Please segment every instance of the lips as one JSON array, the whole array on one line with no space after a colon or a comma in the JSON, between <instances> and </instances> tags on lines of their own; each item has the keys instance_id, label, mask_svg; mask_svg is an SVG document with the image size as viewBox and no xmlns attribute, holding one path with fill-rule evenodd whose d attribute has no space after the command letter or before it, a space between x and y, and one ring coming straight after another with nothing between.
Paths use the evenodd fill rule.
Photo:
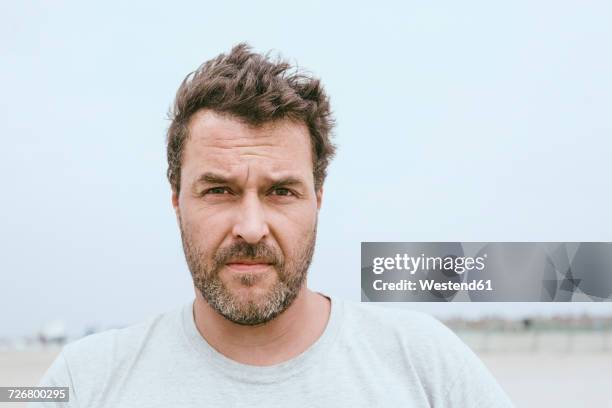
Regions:
<instances>
[{"instance_id":1,"label":"lips","mask_svg":"<svg viewBox=\"0 0 612 408\"><path fill-rule=\"evenodd\" d=\"M246 272L254 272L266 269L272 265L270 263L262 260L234 260L226 263L229 268L239 271Z\"/></svg>"}]
</instances>

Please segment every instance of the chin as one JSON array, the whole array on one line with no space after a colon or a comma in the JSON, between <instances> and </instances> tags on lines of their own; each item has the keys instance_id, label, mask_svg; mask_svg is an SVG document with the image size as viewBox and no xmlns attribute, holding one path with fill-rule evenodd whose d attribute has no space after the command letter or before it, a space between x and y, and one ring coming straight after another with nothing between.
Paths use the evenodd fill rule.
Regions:
<instances>
[{"instance_id":1,"label":"chin","mask_svg":"<svg viewBox=\"0 0 612 408\"><path fill-rule=\"evenodd\" d=\"M268 298L270 294L270 290L268 288L264 288L255 286L249 287L244 287L231 289L230 292L233 298L239 302L243 304L251 302L258 303Z\"/></svg>"}]
</instances>

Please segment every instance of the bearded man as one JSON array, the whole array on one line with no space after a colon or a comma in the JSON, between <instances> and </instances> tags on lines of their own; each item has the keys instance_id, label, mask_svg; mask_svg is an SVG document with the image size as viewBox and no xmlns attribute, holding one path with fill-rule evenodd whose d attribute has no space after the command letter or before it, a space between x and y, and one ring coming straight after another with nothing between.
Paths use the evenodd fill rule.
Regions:
<instances>
[{"instance_id":1,"label":"bearded man","mask_svg":"<svg viewBox=\"0 0 612 408\"><path fill-rule=\"evenodd\" d=\"M70 401L59 406L82 407L339 407L506 407L512 404L480 361L449 329L425 314L344 301L308 289L306 276L315 248L318 212L321 207L326 170L335 150L330 138L333 122L328 98L319 80L295 70L287 63L253 52L246 44L238 44L230 53L218 55L187 76L177 92L167 139L168 177L172 191L172 203L180 230L186 260L193 279L196 298L177 309L135 326L95 334L66 346L40 384L70 387Z\"/></svg>"}]
</instances>

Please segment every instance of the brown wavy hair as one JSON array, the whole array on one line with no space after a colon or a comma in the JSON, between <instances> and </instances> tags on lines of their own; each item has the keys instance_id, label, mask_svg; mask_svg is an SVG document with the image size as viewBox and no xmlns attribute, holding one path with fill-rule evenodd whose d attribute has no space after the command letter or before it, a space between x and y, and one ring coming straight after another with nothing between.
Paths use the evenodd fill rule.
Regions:
<instances>
[{"instance_id":1,"label":"brown wavy hair","mask_svg":"<svg viewBox=\"0 0 612 408\"><path fill-rule=\"evenodd\" d=\"M241 43L232 48L229 54L222 54L204 63L196 70L187 75L178 89L173 106L169 114L171 122L167 134L167 159L168 163L167 176L173 190L177 195L180 190L182 157L184 147L189 136L188 131L189 119L198 111L205 108L220 113L232 115L250 125L256 126L275 120L288 119L303 123L307 126L310 134L313 155L313 173L316 190L322 186L326 176L328 165L335 153L335 147L331 140L331 133L334 123L329 101L320 80L299 70L280 58L272 59L269 53L264 55L253 52L248 44Z\"/></svg>"}]
</instances>

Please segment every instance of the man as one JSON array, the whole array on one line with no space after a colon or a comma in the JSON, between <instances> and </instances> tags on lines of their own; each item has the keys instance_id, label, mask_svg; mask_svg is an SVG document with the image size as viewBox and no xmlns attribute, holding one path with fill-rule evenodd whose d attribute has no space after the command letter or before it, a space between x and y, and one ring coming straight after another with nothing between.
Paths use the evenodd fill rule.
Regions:
<instances>
[{"instance_id":1,"label":"man","mask_svg":"<svg viewBox=\"0 0 612 408\"><path fill-rule=\"evenodd\" d=\"M292 70L288 64L252 52L244 43L206 63L184 80L177 93L168 138L168 176L172 189L172 200L195 289L195 300L176 310L136 326L93 335L66 346L43 380L42 385L70 386L70 407L204 407L216 406L273 407L288 406L345 407L504 407L512 405L478 358L448 329L426 314L347 302L308 290L305 277L314 251L318 213L321 207L327 166L335 151L329 135L333 124L328 99L318 80Z\"/></svg>"}]
</instances>

